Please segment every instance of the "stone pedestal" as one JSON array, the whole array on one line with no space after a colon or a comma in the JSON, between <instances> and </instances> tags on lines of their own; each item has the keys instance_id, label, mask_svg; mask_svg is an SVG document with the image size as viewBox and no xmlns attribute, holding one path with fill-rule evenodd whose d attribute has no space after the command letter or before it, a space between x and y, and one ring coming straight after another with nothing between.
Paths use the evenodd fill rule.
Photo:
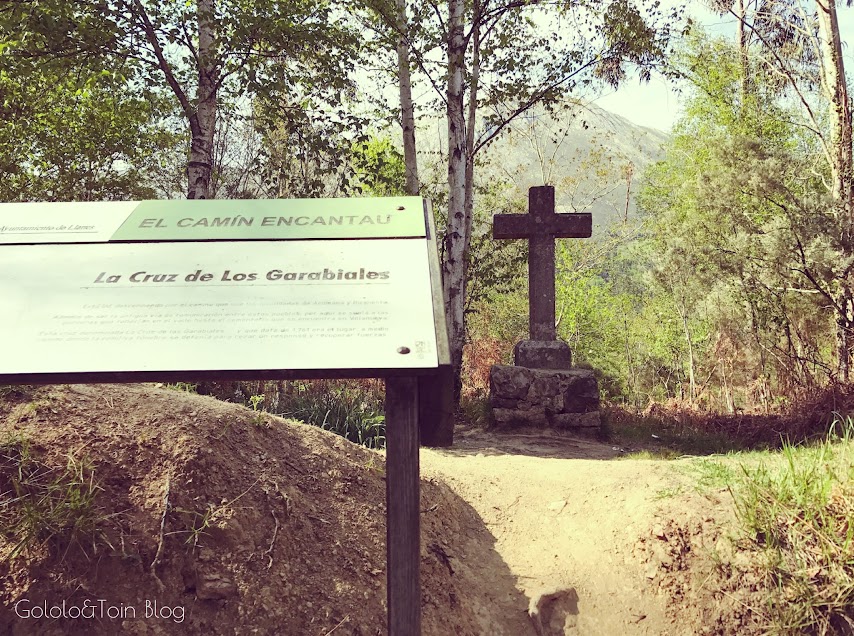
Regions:
<instances>
[{"instance_id":1,"label":"stone pedestal","mask_svg":"<svg viewBox=\"0 0 854 636\"><path fill-rule=\"evenodd\" d=\"M529 340L522 340L514 348L514 365L520 367L526 367L530 368L563 370L571 368L571 350L565 342L558 340L545 341Z\"/></svg>"},{"instance_id":2,"label":"stone pedestal","mask_svg":"<svg viewBox=\"0 0 854 636\"><path fill-rule=\"evenodd\" d=\"M501 365L494 365L490 373L490 399L493 415L497 426L505 428L520 426L548 427L565 429L592 428L601 426L598 383L592 370L573 368L556 369Z\"/></svg>"}]
</instances>

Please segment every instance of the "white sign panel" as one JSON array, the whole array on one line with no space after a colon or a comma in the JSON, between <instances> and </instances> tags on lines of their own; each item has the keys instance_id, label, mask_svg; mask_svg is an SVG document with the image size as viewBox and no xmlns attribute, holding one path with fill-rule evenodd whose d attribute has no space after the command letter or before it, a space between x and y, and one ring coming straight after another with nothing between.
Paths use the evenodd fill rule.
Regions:
<instances>
[{"instance_id":1,"label":"white sign panel","mask_svg":"<svg viewBox=\"0 0 854 636\"><path fill-rule=\"evenodd\" d=\"M233 370L434 368L438 365L426 241L422 239L377 239L350 241L172 243L11 246L0 247L0 351L0 374Z\"/></svg>"}]
</instances>

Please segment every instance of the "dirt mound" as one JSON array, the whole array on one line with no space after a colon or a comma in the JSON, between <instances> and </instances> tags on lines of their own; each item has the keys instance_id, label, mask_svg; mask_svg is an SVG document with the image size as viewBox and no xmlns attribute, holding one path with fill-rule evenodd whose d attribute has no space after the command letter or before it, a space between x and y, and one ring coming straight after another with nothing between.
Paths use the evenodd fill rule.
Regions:
<instances>
[{"instance_id":1,"label":"dirt mound","mask_svg":"<svg viewBox=\"0 0 854 636\"><path fill-rule=\"evenodd\" d=\"M681 630L671 629L671 633L724 636L747 636L764 633L758 611L761 607L765 583L758 568L745 555L735 552L731 526L732 509L712 495L701 496L695 493L679 497L678 504L668 508L666 517L656 516L648 532L643 533L633 548L633 556L644 566L650 585L664 601L667 614Z\"/></svg>"},{"instance_id":2,"label":"dirt mound","mask_svg":"<svg viewBox=\"0 0 854 636\"><path fill-rule=\"evenodd\" d=\"M32 524L26 528L3 526L0 543L0 633L53 635L98 634L385 634L385 501L384 456L319 430L204 397L145 385L92 385L6 391L0 403L0 489L18 494L5 506L30 506ZM520 634L527 630L527 600L515 586L515 578L493 548L495 541L476 512L449 488L436 481L422 481L422 601L424 634ZM73 542L63 541L70 529L56 530L42 506L54 511L61 505L86 512ZM26 547L18 558L8 558L23 537ZM75 477L76 488L51 490ZM487 581L478 576L483 567L497 576ZM92 502L78 502L89 493Z\"/></svg>"}]
</instances>

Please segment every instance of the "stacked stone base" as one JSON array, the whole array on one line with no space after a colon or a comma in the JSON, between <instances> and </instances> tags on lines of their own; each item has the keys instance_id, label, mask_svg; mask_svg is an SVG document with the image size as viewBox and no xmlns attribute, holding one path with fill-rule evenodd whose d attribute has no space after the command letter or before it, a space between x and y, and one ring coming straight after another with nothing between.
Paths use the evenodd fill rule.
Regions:
<instances>
[{"instance_id":1,"label":"stacked stone base","mask_svg":"<svg viewBox=\"0 0 854 636\"><path fill-rule=\"evenodd\" d=\"M587 429L601 426L598 383L592 370L578 368L562 369L544 369L519 366L494 365L490 373L490 400L494 419L497 426L503 428L523 426L546 427L566 429Z\"/></svg>"}]
</instances>

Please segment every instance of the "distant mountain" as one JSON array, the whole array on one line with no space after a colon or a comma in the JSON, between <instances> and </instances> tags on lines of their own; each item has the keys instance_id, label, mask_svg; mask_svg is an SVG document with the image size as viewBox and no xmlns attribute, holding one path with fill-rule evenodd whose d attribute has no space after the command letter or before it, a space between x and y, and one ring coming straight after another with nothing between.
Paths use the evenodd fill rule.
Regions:
<instances>
[{"instance_id":1,"label":"distant mountain","mask_svg":"<svg viewBox=\"0 0 854 636\"><path fill-rule=\"evenodd\" d=\"M529 187L546 184L555 186L558 212L592 212L595 225L605 226L636 214L635 199L641 173L649 165L663 158L662 146L670 137L660 130L636 125L623 117L593 105L574 106L551 115L542 110L529 113L515 121L478 157L476 179L479 184L502 189L501 198L516 200L525 197ZM422 151L433 139L435 146L422 155L422 178L443 183L446 169L447 130L444 118L427 118L419 124L418 143Z\"/></svg>"},{"instance_id":2,"label":"distant mountain","mask_svg":"<svg viewBox=\"0 0 854 636\"><path fill-rule=\"evenodd\" d=\"M482 183L501 181L507 183L510 190L526 193L529 187L546 184L555 186L558 212L592 212L594 225L604 226L636 214L635 199L641 173L645 168L663 157L663 145L670 138L665 132L636 125L623 117L595 106L585 106L550 114L540 111L516 120L486 151L485 161L478 171L478 181Z\"/></svg>"}]
</instances>

